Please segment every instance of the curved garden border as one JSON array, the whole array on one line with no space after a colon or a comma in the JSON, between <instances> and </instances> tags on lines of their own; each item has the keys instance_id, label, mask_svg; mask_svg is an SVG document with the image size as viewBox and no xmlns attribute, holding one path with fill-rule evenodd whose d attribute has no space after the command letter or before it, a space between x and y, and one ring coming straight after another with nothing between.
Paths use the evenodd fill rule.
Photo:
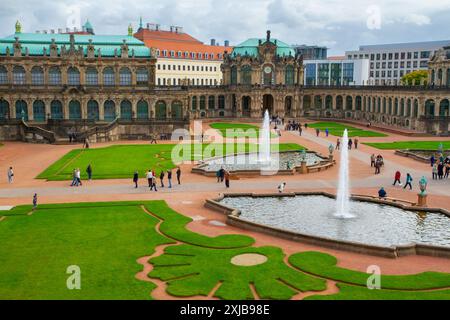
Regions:
<instances>
[{"instance_id":1,"label":"curved garden border","mask_svg":"<svg viewBox=\"0 0 450 320\"><path fill-rule=\"evenodd\" d=\"M430 152L430 150L416 149L407 149L405 150L396 150L395 153L397 155L409 158L425 163L430 163L430 158L424 157L413 152L418 151L418 152L422 151L426 152ZM443 152L447 153L450 153L450 150L446 150Z\"/></svg>"},{"instance_id":2,"label":"curved garden border","mask_svg":"<svg viewBox=\"0 0 450 320\"><path fill-rule=\"evenodd\" d=\"M306 171L305 173L301 166L296 166L292 169L288 170L286 169L282 169L278 170L276 175L294 175L296 172L301 174L308 173L317 172L329 169L335 164L335 160L328 158L317 152L313 151L305 151L308 153L314 153L318 157L322 159L318 164L314 164L306 167ZM193 167L191 171L192 173L201 174L205 176L212 177L216 177L216 172L210 171L206 171L205 169L208 165L208 161L227 158L225 156L218 157L213 157L205 160L200 164L195 167ZM231 170L229 174L238 175L246 175L250 176L257 175L261 175L261 170ZM293 153L299 151L282 151L278 153ZM236 154L239 155L243 155L254 154L250 152Z\"/></svg>"},{"instance_id":3,"label":"curved garden border","mask_svg":"<svg viewBox=\"0 0 450 320\"><path fill-rule=\"evenodd\" d=\"M395 258L412 255L420 255L447 258L450 258L450 248L420 244L411 244L403 246L395 246L387 247L363 244L357 242L345 241L322 237L298 233L268 226L248 221L240 218L240 211L236 209L228 207L219 202L226 197L293 197L298 196L319 195L334 198L337 196L324 192L295 192L297 193L275 194L263 194L245 193L223 194L218 198L214 199L207 199L205 203L206 207L227 215L227 224L247 230L254 231L285 239L329 248L333 249L349 251L358 253L393 258ZM412 211L432 212L444 214L450 218L450 212L444 209L438 208L419 207L410 202L398 199L383 199L376 197L361 195L352 195L352 200L375 203L397 207L405 210Z\"/></svg>"}]
</instances>

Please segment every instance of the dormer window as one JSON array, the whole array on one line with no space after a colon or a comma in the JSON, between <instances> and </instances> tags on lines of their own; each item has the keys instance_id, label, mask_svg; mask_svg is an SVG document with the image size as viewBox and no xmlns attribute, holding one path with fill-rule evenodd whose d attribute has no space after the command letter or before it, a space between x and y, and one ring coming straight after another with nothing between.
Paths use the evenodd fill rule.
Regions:
<instances>
[{"instance_id":1,"label":"dormer window","mask_svg":"<svg viewBox=\"0 0 450 320\"><path fill-rule=\"evenodd\" d=\"M160 51L158 48L156 51L156 56L159 57L160 55Z\"/></svg>"},{"instance_id":2,"label":"dormer window","mask_svg":"<svg viewBox=\"0 0 450 320\"><path fill-rule=\"evenodd\" d=\"M170 56L173 57L175 57L175 53L172 49L170 52Z\"/></svg>"},{"instance_id":3,"label":"dormer window","mask_svg":"<svg viewBox=\"0 0 450 320\"><path fill-rule=\"evenodd\" d=\"M190 52L186 51L184 56L186 57L184 58L189 58L189 53Z\"/></svg>"},{"instance_id":4,"label":"dormer window","mask_svg":"<svg viewBox=\"0 0 450 320\"><path fill-rule=\"evenodd\" d=\"M178 58L182 58L182 52L180 51L178 51Z\"/></svg>"},{"instance_id":5,"label":"dormer window","mask_svg":"<svg viewBox=\"0 0 450 320\"><path fill-rule=\"evenodd\" d=\"M195 59L195 53L192 52L191 54L191 58L194 59Z\"/></svg>"},{"instance_id":6,"label":"dormer window","mask_svg":"<svg viewBox=\"0 0 450 320\"><path fill-rule=\"evenodd\" d=\"M167 57L167 50L163 50L163 56L166 57Z\"/></svg>"}]
</instances>

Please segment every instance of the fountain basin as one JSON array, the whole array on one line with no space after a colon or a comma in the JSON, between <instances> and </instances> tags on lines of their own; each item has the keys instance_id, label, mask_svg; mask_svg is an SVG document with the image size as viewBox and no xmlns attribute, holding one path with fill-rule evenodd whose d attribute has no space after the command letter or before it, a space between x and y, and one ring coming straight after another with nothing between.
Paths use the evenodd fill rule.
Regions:
<instances>
[{"instance_id":1,"label":"fountain basin","mask_svg":"<svg viewBox=\"0 0 450 320\"><path fill-rule=\"evenodd\" d=\"M302 160L302 155L297 151L284 151L286 152L272 153L271 156L272 161L269 166L260 162L258 153L245 153L234 155L229 155L222 157L218 157L207 159L192 169L192 173L197 173L209 176L215 176L216 172L222 167L229 172L234 174L255 175L260 175L263 170L276 171L277 174L284 175L293 174L296 172L301 172ZM310 151L306 151L306 164L309 172L324 170L332 166L334 162L316 152ZM289 161L291 164L291 169L286 168Z\"/></svg>"},{"instance_id":2,"label":"fountain basin","mask_svg":"<svg viewBox=\"0 0 450 320\"><path fill-rule=\"evenodd\" d=\"M220 211L228 215L227 223L244 229L266 233L274 236L315 245L367 254L393 258L412 254L436 256L450 258L450 212L440 209L415 207L410 204L399 202L395 203L377 198L356 196L352 197L352 213L357 217L350 219L342 219L334 217L335 209L335 200L333 195L322 192L316 193L302 193L278 195L228 194L218 199L208 200L206 206Z\"/></svg>"}]
</instances>

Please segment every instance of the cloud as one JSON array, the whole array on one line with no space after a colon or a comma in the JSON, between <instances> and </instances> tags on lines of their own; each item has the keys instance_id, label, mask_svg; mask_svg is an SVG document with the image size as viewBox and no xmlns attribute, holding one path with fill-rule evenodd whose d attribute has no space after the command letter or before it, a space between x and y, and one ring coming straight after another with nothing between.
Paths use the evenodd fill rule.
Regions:
<instances>
[{"instance_id":1,"label":"cloud","mask_svg":"<svg viewBox=\"0 0 450 320\"><path fill-rule=\"evenodd\" d=\"M427 16L425 15L412 13L405 17L403 20L404 23L410 23L415 24L419 26L425 25L429 25L431 23L431 19Z\"/></svg>"}]
</instances>

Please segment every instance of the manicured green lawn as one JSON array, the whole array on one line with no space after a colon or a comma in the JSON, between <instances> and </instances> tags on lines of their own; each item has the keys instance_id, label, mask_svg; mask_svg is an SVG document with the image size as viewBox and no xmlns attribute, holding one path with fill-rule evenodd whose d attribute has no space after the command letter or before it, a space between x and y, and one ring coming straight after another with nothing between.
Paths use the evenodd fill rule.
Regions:
<instances>
[{"instance_id":1,"label":"manicured green lawn","mask_svg":"<svg viewBox=\"0 0 450 320\"><path fill-rule=\"evenodd\" d=\"M429 150L433 150L437 151L439 148L439 146L442 142L444 150L450 150L450 140L446 141L404 141L400 142L382 143L364 143L364 144L383 150L404 150L408 149Z\"/></svg>"},{"instance_id":2,"label":"manicured green lawn","mask_svg":"<svg viewBox=\"0 0 450 320\"><path fill-rule=\"evenodd\" d=\"M154 284L136 280L134 275L143 268L136 262L136 258L153 254L155 246L173 241L157 234L154 229L158 220L145 213L139 206L133 205L112 206L108 204L84 204L79 206L63 205L50 205L42 206L30 216L24 215L7 216L0 224L0 299L149 299L151 291L155 288ZM67 268L75 264L81 268L81 290L67 290L66 281L69 276L66 272ZM25 207L23 213L27 212L30 207Z\"/></svg>"},{"instance_id":3,"label":"manicured green lawn","mask_svg":"<svg viewBox=\"0 0 450 320\"><path fill-rule=\"evenodd\" d=\"M28 216L31 206L19 206L10 211L0 212L6 219L0 222L0 299L150 299L155 285L151 282L139 281L134 276L143 269L136 261L140 257L152 255L156 247L163 244L173 244L165 248L164 253L150 260L154 267L148 276L167 282L167 293L176 297L185 297L210 294L215 287L220 284L214 296L223 299L254 299L249 285L254 287L259 297L263 299L289 299L299 291L322 291L326 289L325 279L335 280L341 292L331 295L313 295L307 299L450 299L450 274L428 272L416 275L398 276L382 275L381 282L382 290L370 290L365 286L368 275L361 272L338 267L333 256L317 252L305 252L292 255L288 259L290 266L284 262L285 253L278 247L255 247L253 238L241 235L225 235L210 237L190 231L185 226L193 220L174 211L163 201L132 201L123 202L40 205L33 215ZM231 263L231 259L238 255L252 253L267 257L267 262L253 266L238 266ZM66 273L67 266L78 265L81 270L81 290L67 290L66 281L70 275ZM155 228L160 221L159 232Z\"/></svg>"},{"instance_id":4,"label":"manicured green lawn","mask_svg":"<svg viewBox=\"0 0 450 320\"><path fill-rule=\"evenodd\" d=\"M87 178L86 167L91 164L93 171L93 179L119 179L132 178L133 173L137 170L142 178L147 170L152 169L158 174L163 170L174 169L175 165L172 161L172 149L177 146L181 148L180 154L184 160L200 160L203 158L215 157L218 151L223 154L241 152L247 152L251 148L257 148L256 144L235 144L174 145L170 144L146 145L116 145L103 148L87 149L79 149L73 150L68 153L49 167L36 178L41 179L46 179L51 181L68 180L72 180L72 173L74 169L80 168L82 180ZM279 151L304 149L303 147L296 144L279 144Z\"/></svg>"},{"instance_id":5,"label":"manicured green lawn","mask_svg":"<svg viewBox=\"0 0 450 320\"><path fill-rule=\"evenodd\" d=\"M347 129L349 137L385 137L388 135L381 133L367 130L353 127L349 125L345 124L338 123L332 122L319 122L317 123L309 124L308 127L320 129L324 135L325 130L328 129L330 134L334 136L342 137L345 129Z\"/></svg>"},{"instance_id":6,"label":"manicured green lawn","mask_svg":"<svg viewBox=\"0 0 450 320\"><path fill-rule=\"evenodd\" d=\"M258 138L259 136L260 127L255 125L238 123L211 123L210 127L219 131L223 137L230 138L241 138L245 137L250 138ZM276 135L271 132L271 138L276 137Z\"/></svg>"}]
</instances>

